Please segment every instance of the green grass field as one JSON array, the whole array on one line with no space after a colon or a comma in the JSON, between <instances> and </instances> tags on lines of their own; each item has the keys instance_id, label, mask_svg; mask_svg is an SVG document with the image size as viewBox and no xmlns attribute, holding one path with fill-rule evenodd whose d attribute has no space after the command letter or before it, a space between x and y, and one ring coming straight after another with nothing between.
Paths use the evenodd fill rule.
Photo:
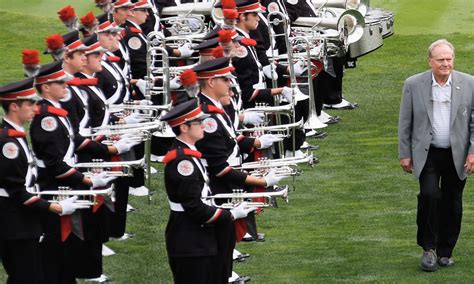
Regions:
<instances>
[{"instance_id":1,"label":"green grass field","mask_svg":"<svg viewBox=\"0 0 474 284\"><path fill-rule=\"evenodd\" d=\"M418 267L421 250L416 244L416 227L415 223L417 183L411 176L402 172L397 160L397 131L398 111L403 81L409 76L427 69L426 50L431 42L442 37L452 41L456 48L456 69L474 74L474 33L472 29L474 7L471 0L420 0L416 1L372 0L371 6L395 11L395 35L385 40L384 46L375 52L361 58L356 69L346 70L343 92L348 99L359 103L360 107L352 111L328 111L342 118L339 124L326 128L329 135L325 140L310 141L322 147L315 153L322 162L313 168L304 168L304 174L296 179L296 190L291 192L289 205L281 204L278 209L269 209L258 217L260 230L267 234L267 242L238 244L238 250L252 254L248 262L235 264L235 270L241 274L251 276L254 283L474 283L474 196L472 182L468 182L465 191L463 228L455 253L456 266L429 274L420 271ZM137 234L134 239L123 243L111 242L107 244L119 254L105 259L105 272L117 283L172 283L164 243L164 230L168 216L168 208L161 175L153 179L154 199L150 205L144 198L131 198L131 203L141 210L129 215L128 232ZM0 49L2 53L0 64L0 84L22 78L21 48L43 48L45 35L66 32L56 17L56 10L72 2L80 15L93 8L92 1L50 1L42 0L14 1L0 0ZM0 281L4 281L6 273L0 268ZM49 62L49 58L43 57L43 62Z\"/></svg>"}]
</instances>

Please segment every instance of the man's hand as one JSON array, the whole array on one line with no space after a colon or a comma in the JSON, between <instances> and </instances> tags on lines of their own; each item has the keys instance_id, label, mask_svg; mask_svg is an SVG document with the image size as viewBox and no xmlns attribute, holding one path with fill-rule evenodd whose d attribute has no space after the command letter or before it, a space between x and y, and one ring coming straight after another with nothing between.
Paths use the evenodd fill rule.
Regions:
<instances>
[{"instance_id":1,"label":"man's hand","mask_svg":"<svg viewBox=\"0 0 474 284\"><path fill-rule=\"evenodd\" d=\"M401 159L400 160L400 164L403 170L408 173L412 173L413 167L412 159L410 158L403 158Z\"/></svg>"},{"instance_id":2,"label":"man's hand","mask_svg":"<svg viewBox=\"0 0 474 284\"><path fill-rule=\"evenodd\" d=\"M466 168L466 172L468 173L469 176L474 170L474 153L468 153L466 160L466 162L464 166Z\"/></svg>"}]
</instances>

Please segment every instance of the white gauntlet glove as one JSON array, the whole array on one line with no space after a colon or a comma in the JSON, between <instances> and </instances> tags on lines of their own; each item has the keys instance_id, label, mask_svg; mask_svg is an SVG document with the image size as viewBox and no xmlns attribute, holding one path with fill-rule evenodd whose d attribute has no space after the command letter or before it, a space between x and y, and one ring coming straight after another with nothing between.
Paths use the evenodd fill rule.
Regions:
<instances>
[{"instance_id":1,"label":"white gauntlet glove","mask_svg":"<svg viewBox=\"0 0 474 284\"><path fill-rule=\"evenodd\" d=\"M180 51L180 57L190 57L194 52L194 51L189 43L186 43L184 44L177 49Z\"/></svg>"},{"instance_id":2,"label":"white gauntlet glove","mask_svg":"<svg viewBox=\"0 0 474 284\"><path fill-rule=\"evenodd\" d=\"M145 119L140 115L142 114L137 113L133 113L123 118L126 124L136 124L145 121Z\"/></svg>"},{"instance_id":3,"label":"white gauntlet glove","mask_svg":"<svg viewBox=\"0 0 474 284\"><path fill-rule=\"evenodd\" d=\"M270 64L263 67L262 70L264 74L268 79L272 79L276 80L278 79L278 75L276 71L276 67L274 66L273 65L273 70L272 72L272 68L271 64Z\"/></svg>"},{"instance_id":4,"label":"white gauntlet glove","mask_svg":"<svg viewBox=\"0 0 474 284\"><path fill-rule=\"evenodd\" d=\"M244 117L243 118L243 124L245 125L250 124L254 125L258 125L264 122L264 117L265 117L264 113L260 112L250 111L243 113Z\"/></svg>"},{"instance_id":5,"label":"white gauntlet glove","mask_svg":"<svg viewBox=\"0 0 474 284\"><path fill-rule=\"evenodd\" d=\"M73 214L77 209L82 209L87 208L90 206L83 204L76 204L75 202L78 198L78 196L74 196L72 197L71 197L61 201L59 201L59 205L61 206L61 211L63 211L59 214L60 216L69 215Z\"/></svg>"},{"instance_id":6,"label":"white gauntlet glove","mask_svg":"<svg viewBox=\"0 0 474 284\"><path fill-rule=\"evenodd\" d=\"M122 136L122 138L112 145L117 149L118 154L122 154L126 152L130 151L131 148L141 143L138 141L131 138L133 137L126 137Z\"/></svg>"},{"instance_id":7,"label":"white gauntlet glove","mask_svg":"<svg viewBox=\"0 0 474 284\"><path fill-rule=\"evenodd\" d=\"M248 214L249 213L255 210L255 208L250 208L246 207L248 206L247 202L242 202L236 207L230 210L230 214L231 213L234 220L242 218L245 218Z\"/></svg>"},{"instance_id":8,"label":"white gauntlet glove","mask_svg":"<svg viewBox=\"0 0 474 284\"><path fill-rule=\"evenodd\" d=\"M141 93L144 95L146 94L146 81L142 79L138 79L136 83L136 85Z\"/></svg>"},{"instance_id":9,"label":"white gauntlet glove","mask_svg":"<svg viewBox=\"0 0 474 284\"><path fill-rule=\"evenodd\" d=\"M264 178L263 178L266 182L266 187L274 186L274 185L278 184L278 182L284 178L286 178L286 176L276 176L275 171L276 170L270 170Z\"/></svg>"},{"instance_id":10,"label":"white gauntlet glove","mask_svg":"<svg viewBox=\"0 0 474 284\"><path fill-rule=\"evenodd\" d=\"M170 89L175 90L175 89L179 89L181 86L181 84L179 76L174 77L171 81L170 79Z\"/></svg>"},{"instance_id":11,"label":"white gauntlet glove","mask_svg":"<svg viewBox=\"0 0 474 284\"><path fill-rule=\"evenodd\" d=\"M90 178L92 182L92 187L95 188L104 187L111 181L117 178L117 177L108 176L108 174L107 172L104 172L100 173L91 177Z\"/></svg>"},{"instance_id":12,"label":"white gauntlet glove","mask_svg":"<svg viewBox=\"0 0 474 284\"><path fill-rule=\"evenodd\" d=\"M293 68L296 76L301 76L307 69L307 67L302 60L298 60L294 65Z\"/></svg>"},{"instance_id":13,"label":"white gauntlet glove","mask_svg":"<svg viewBox=\"0 0 474 284\"><path fill-rule=\"evenodd\" d=\"M260 142L261 146L257 149L265 149L270 147L274 144L272 143L278 142L283 140L284 139L273 134L265 134L257 138Z\"/></svg>"},{"instance_id":14,"label":"white gauntlet glove","mask_svg":"<svg viewBox=\"0 0 474 284\"><path fill-rule=\"evenodd\" d=\"M288 103L292 103L293 101L293 89L289 87L283 87L283 90L281 94L286 100Z\"/></svg>"}]
</instances>

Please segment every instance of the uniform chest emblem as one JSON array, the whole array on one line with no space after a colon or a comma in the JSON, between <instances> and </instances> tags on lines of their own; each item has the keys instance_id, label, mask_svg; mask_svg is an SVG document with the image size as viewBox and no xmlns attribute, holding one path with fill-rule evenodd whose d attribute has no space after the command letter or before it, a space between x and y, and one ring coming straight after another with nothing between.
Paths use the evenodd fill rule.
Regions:
<instances>
[{"instance_id":1,"label":"uniform chest emblem","mask_svg":"<svg viewBox=\"0 0 474 284\"><path fill-rule=\"evenodd\" d=\"M128 45L131 49L136 50L140 49L142 45L142 44L141 40L137 37L131 37L128 41Z\"/></svg>"},{"instance_id":2,"label":"uniform chest emblem","mask_svg":"<svg viewBox=\"0 0 474 284\"><path fill-rule=\"evenodd\" d=\"M5 157L9 159L13 159L17 158L19 154L19 150L18 146L14 143L13 142L9 142L5 144L2 149L2 153Z\"/></svg>"},{"instance_id":3,"label":"uniform chest emblem","mask_svg":"<svg viewBox=\"0 0 474 284\"><path fill-rule=\"evenodd\" d=\"M276 2L272 2L268 4L268 12L275 12L279 11L279 7L277 3Z\"/></svg>"},{"instance_id":4,"label":"uniform chest emblem","mask_svg":"<svg viewBox=\"0 0 474 284\"><path fill-rule=\"evenodd\" d=\"M238 58L243 58L247 57L248 53L247 49L245 48L247 47L241 46L240 47L236 49L235 53Z\"/></svg>"},{"instance_id":5,"label":"uniform chest emblem","mask_svg":"<svg viewBox=\"0 0 474 284\"><path fill-rule=\"evenodd\" d=\"M204 131L207 133L213 133L217 130L218 126L216 121L215 119L210 117L211 118L206 118L203 122L204 127Z\"/></svg>"},{"instance_id":6,"label":"uniform chest emblem","mask_svg":"<svg viewBox=\"0 0 474 284\"><path fill-rule=\"evenodd\" d=\"M180 174L183 176L190 176L194 171L194 166L191 161L186 160L182 160L184 161L179 162L177 166L177 170L179 174Z\"/></svg>"},{"instance_id":7,"label":"uniform chest emblem","mask_svg":"<svg viewBox=\"0 0 474 284\"><path fill-rule=\"evenodd\" d=\"M44 118L41 121L41 128L46 131L51 132L57 129L58 124L54 117L49 116Z\"/></svg>"}]
</instances>

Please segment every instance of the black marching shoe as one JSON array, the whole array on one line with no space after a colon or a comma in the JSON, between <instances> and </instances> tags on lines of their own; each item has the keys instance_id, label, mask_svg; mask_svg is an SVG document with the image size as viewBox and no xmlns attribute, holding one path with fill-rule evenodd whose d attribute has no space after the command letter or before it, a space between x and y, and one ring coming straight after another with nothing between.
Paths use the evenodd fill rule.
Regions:
<instances>
[{"instance_id":1,"label":"black marching shoe","mask_svg":"<svg viewBox=\"0 0 474 284\"><path fill-rule=\"evenodd\" d=\"M454 265L455 263L452 257L440 257L439 259L438 257L438 262L439 266L444 267L450 267Z\"/></svg>"},{"instance_id":2,"label":"black marching shoe","mask_svg":"<svg viewBox=\"0 0 474 284\"><path fill-rule=\"evenodd\" d=\"M421 260L421 268L423 271L432 272L436 271L438 269L438 265L436 253L433 249L431 249L427 251L424 251Z\"/></svg>"}]
</instances>

